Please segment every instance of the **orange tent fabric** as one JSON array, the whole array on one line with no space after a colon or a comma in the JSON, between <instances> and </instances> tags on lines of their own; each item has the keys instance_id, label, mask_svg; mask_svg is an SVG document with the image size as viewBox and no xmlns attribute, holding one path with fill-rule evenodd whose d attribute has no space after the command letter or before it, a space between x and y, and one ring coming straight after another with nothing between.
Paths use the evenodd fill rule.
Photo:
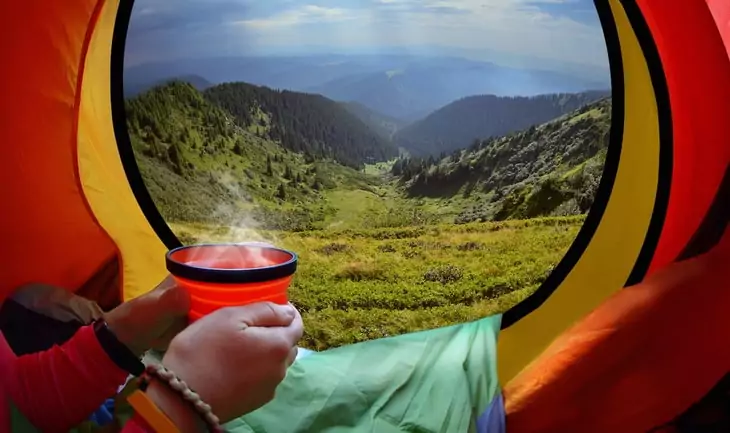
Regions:
<instances>
[{"instance_id":1,"label":"orange tent fabric","mask_svg":"<svg viewBox=\"0 0 730 433\"><path fill-rule=\"evenodd\" d=\"M5 60L0 88L5 103L0 105L0 136L3 164L0 174L0 195L3 205L0 217L3 245L0 249L0 300L19 285L36 281L57 285L73 290L79 287L101 266L115 254L116 247L95 222L81 191L77 173L75 129L78 121L79 95L85 53L98 12L96 0L44 2L42 6L32 1L0 2L0 17L15 17L3 20L3 36L0 40L0 52Z\"/></svg>"},{"instance_id":2,"label":"orange tent fabric","mask_svg":"<svg viewBox=\"0 0 730 433\"><path fill-rule=\"evenodd\" d=\"M726 232L720 246L706 255L673 265L658 272L641 284L618 293L558 339L521 375L504 388L508 433L578 433L643 433L670 421L706 394L730 369L730 317L727 313L730 297L730 233Z\"/></svg>"}]
</instances>

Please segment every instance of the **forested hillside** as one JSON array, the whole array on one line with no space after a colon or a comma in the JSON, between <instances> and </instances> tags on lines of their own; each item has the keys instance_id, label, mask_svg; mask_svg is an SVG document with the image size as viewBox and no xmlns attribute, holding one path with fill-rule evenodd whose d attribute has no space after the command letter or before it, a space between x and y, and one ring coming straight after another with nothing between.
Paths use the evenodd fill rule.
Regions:
<instances>
[{"instance_id":1,"label":"forested hillside","mask_svg":"<svg viewBox=\"0 0 730 433\"><path fill-rule=\"evenodd\" d=\"M393 136L398 130L406 126L406 122L377 112L358 102L342 102L342 106L366 124L372 128L382 136L388 140L392 140Z\"/></svg>"},{"instance_id":2,"label":"forested hillside","mask_svg":"<svg viewBox=\"0 0 730 433\"><path fill-rule=\"evenodd\" d=\"M225 222L237 221L242 213L267 228L288 229L307 228L322 218L327 210L321 206L303 211L298 205L320 201L322 191L341 185L368 188L368 178L360 173L331 161L315 159L309 156L292 152L263 136L267 130L265 126L247 129L241 128L230 114L206 99L190 84L176 81L153 89L126 102L127 124L134 151L147 187L161 212L168 221ZM263 125L269 125L268 117L259 113Z\"/></svg>"},{"instance_id":3,"label":"forested hillside","mask_svg":"<svg viewBox=\"0 0 730 433\"><path fill-rule=\"evenodd\" d=\"M407 149L413 155L427 156L432 155L436 156L443 152L449 152L469 146L474 140L489 137L497 137L527 128L553 119L577 109L586 104L608 96L608 92L595 91L569 94L550 94L531 97L500 97L492 95L471 96L452 103L434 112L423 119L398 131L393 139L399 147Z\"/></svg>"},{"instance_id":4,"label":"forested hillside","mask_svg":"<svg viewBox=\"0 0 730 433\"><path fill-rule=\"evenodd\" d=\"M476 140L470 147L439 159L399 159L391 171L398 177L410 197L426 197L447 198L460 194L466 197L472 196L472 204L457 218L458 222L496 220L585 213L591 205L602 174L609 139L611 114L611 99L607 98L586 106L562 118L505 137Z\"/></svg>"},{"instance_id":5,"label":"forested hillside","mask_svg":"<svg viewBox=\"0 0 730 433\"><path fill-rule=\"evenodd\" d=\"M332 158L347 166L359 168L364 164L388 160L398 155L397 149L384 137L339 104L322 96L295 92L274 90L244 83L227 83L205 90L205 97L234 115L238 125L264 138L280 143L283 147L296 152L301 152L320 158Z\"/></svg>"}]
</instances>

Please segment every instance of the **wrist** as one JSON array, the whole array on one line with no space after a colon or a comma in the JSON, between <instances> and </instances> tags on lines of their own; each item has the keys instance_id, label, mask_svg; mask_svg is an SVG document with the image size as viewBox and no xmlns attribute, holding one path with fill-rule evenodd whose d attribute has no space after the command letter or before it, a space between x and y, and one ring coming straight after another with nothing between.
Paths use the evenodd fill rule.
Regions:
<instances>
[{"instance_id":1,"label":"wrist","mask_svg":"<svg viewBox=\"0 0 730 433\"><path fill-rule=\"evenodd\" d=\"M110 331L114 334L118 341L128 348L133 355L137 357L141 357L147 349L145 346L143 333L138 332L132 321L117 309L103 314L103 319L106 323Z\"/></svg>"},{"instance_id":2,"label":"wrist","mask_svg":"<svg viewBox=\"0 0 730 433\"><path fill-rule=\"evenodd\" d=\"M122 342L118 338L105 320L100 319L93 322L93 331L98 342L107 355L120 369L125 371L129 374L136 376L141 375L144 371L144 365L141 361L138 355L136 355Z\"/></svg>"},{"instance_id":3,"label":"wrist","mask_svg":"<svg viewBox=\"0 0 730 433\"><path fill-rule=\"evenodd\" d=\"M199 433L208 431L206 425L196 411L174 391L168 388L166 384L162 383L155 379L150 382L146 392L148 396L157 406L178 428L181 433Z\"/></svg>"}]
</instances>

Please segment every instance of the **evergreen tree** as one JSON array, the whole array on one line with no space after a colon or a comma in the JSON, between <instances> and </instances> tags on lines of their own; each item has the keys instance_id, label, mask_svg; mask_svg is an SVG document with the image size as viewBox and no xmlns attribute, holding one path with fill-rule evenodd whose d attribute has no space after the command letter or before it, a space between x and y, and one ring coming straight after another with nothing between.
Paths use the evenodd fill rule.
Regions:
<instances>
[{"instance_id":1,"label":"evergreen tree","mask_svg":"<svg viewBox=\"0 0 730 433\"><path fill-rule=\"evenodd\" d=\"M266 175L269 176L273 176L274 174L272 163L270 156L267 156L266 165Z\"/></svg>"},{"instance_id":2,"label":"evergreen tree","mask_svg":"<svg viewBox=\"0 0 730 433\"><path fill-rule=\"evenodd\" d=\"M285 200L287 196L286 191L284 184L279 184L279 186L276 193L276 197L282 200Z\"/></svg>"},{"instance_id":3,"label":"evergreen tree","mask_svg":"<svg viewBox=\"0 0 730 433\"><path fill-rule=\"evenodd\" d=\"M244 154L244 150L243 146L242 139L239 138L235 143L233 148L233 152L238 155L241 156Z\"/></svg>"}]
</instances>

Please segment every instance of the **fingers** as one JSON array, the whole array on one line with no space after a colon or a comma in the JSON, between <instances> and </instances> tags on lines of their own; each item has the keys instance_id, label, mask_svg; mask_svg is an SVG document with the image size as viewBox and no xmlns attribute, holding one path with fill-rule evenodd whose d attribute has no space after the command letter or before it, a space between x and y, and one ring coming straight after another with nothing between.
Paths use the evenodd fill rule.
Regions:
<instances>
[{"instance_id":1,"label":"fingers","mask_svg":"<svg viewBox=\"0 0 730 433\"><path fill-rule=\"evenodd\" d=\"M301 315L298 310L292 307L294 313L294 317L290 325L286 327L283 331L287 337L293 344L297 344L303 335L304 329L303 320Z\"/></svg>"},{"instance_id":2,"label":"fingers","mask_svg":"<svg viewBox=\"0 0 730 433\"><path fill-rule=\"evenodd\" d=\"M232 307L231 312L235 315L237 319L243 322L250 327L289 327L299 314L291 305L280 305L268 302L263 302L239 307Z\"/></svg>"},{"instance_id":3,"label":"fingers","mask_svg":"<svg viewBox=\"0 0 730 433\"><path fill-rule=\"evenodd\" d=\"M246 331L247 333L260 342L262 352L268 353L275 358L281 361L287 360L303 335L303 324L302 317L296 309L290 306L283 306L272 304L268 307L275 310L282 310L293 316L286 325L270 326L262 326L250 325ZM296 351L293 356L296 357Z\"/></svg>"}]
</instances>

